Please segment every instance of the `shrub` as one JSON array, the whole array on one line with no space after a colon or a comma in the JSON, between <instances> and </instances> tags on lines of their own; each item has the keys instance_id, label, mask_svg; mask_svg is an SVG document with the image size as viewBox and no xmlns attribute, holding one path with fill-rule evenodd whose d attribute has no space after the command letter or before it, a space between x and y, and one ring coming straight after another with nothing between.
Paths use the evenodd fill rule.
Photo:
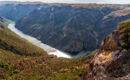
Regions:
<instances>
[{"instance_id":1,"label":"shrub","mask_svg":"<svg viewBox=\"0 0 130 80\"><path fill-rule=\"evenodd\" d=\"M130 47L129 36L130 38L130 20L125 20L127 21L120 22L117 27L117 31L118 29L120 34L119 37L119 39L123 41L122 45L121 45L123 49L129 49Z\"/></svg>"}]
</instances>

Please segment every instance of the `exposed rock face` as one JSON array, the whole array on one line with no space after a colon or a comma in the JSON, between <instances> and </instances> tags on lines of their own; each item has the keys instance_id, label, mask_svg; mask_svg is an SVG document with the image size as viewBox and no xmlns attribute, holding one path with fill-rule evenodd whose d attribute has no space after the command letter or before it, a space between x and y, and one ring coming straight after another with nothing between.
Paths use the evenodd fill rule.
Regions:
<instances>
[{"instance_id":1,"label":"exposed rock face","mask_svg":"<svg viewBox=\"0 0 130 80\"><path fill-rule=\"evenodd\" d=\"M113 6L115 5L63 5L59 6L55 5L56 6L51 6L44 8L40 8L36 9L33 11L28 15L18 21L17 20L16 27L21 30L25 33L35 37L41 40L42 42L52 46L63 51L68 52L72 54L75 54L84 51L92 51L98 47L103 37L111 33L111 32L116 28L112 26L117 26L117 23L120 21L125 20L130 18L129 12L129 8L128 10L126 10L128 7L121 6L117 5ZM123 15L123 12L128 12L127 14ZM119 15L120 13L120 17Z\"/></svg>"},{"instance_id":2,"label":"exposed rock face","mask_svg":"<svg viewBox=\"0 0 130 80\"><path fill-rule=\"evenodd\" d=\"M91 62L90 67L86 72L83 78L83 80L130 80L130 47L129 47L125 49L125 48L121 46L122 39L120 39L120 35L123 33L119 31L121 30L116 29L118 30L116 30L108 36L104 38L103 42L102 42L99 50L95 55L95 56ZM126 27L130 30L130 26L128 26L129 23L130 25L130 21L123 22L124 25L125 25L124 29L122 29L123 31ZM130 36L129 34L129 37L125 37L128 38L130 37ZM130 42L129 40L128 45ZM128 24L126 25L124 23ZM123 23L119 24L120 25ZM127 34L129 33L128 31Z\"/></svg>"},{"instance_id":3,"label":"exposed rock face","mask_svg":"<svg viewBox=\"0 0 130 80\"><path fill-rule=\"evenodd\" d=\"M115 31L111 33L111 34L106 37L105 37L100 46L101 51L102 50L109 51L114 51L118 49L118 43L120 43L116 40L119 40L119 33L116 29Z\"/></svg>"}]
</instances>

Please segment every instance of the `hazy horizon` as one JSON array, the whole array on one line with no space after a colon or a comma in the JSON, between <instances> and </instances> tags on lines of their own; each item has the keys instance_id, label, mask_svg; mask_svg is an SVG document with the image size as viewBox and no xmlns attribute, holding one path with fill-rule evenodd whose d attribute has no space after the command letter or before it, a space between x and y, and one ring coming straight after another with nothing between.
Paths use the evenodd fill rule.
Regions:
<instances>
[{"instance_id":1,"label":"hazy horizon","mask_svg":"<svg viewBox=\"0 0 130 80\"><path fill-rule=\"evenodd\" d=\"M1 1L23 1L21 2L26 1L37 2L41 1L39 2L52 3L91 3L104 4L130 4L130 0L108 0L110 1L106 0L54 0L56 1L52 0L43 0L45 1L41 0L0 0Z\"/></svg>"}]
</instances>

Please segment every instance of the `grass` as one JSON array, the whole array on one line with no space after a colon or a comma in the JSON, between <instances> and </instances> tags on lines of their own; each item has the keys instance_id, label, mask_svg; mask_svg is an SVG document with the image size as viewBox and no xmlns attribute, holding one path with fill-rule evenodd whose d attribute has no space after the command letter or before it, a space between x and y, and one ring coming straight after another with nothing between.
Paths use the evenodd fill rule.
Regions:
<instances>
[{"instance_id":1,"label":"grass","mask_svg":"<svg viewBox=\"0 0 130 80\"><path fill-rule=\"evenodd\" d=\"M80 79L82 74L88 66L88 65L92 58L92 56L86 57L88 56L84 57L76 58L72 59L58 58L51 56L45 57L47 56L41 56L37 57L31 56L23 56L16 54L15 54L11 52L6 50L0 49L0 59L1 65L2 65L6 66L3 68L2 69L4 73L0 79L17 80L78 80ZM1 72L0 72L1 75L3 73Z\"/></svg>"}]
</instances>

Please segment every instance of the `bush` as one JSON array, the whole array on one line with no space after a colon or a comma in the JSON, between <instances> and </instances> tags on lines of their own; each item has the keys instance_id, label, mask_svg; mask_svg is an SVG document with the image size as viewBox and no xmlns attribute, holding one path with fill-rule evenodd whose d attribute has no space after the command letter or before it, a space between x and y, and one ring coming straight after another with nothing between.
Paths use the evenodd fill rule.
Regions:
<instances>
[{"instance_id":1,"label":"bush","mask_svg":"<svg viewBox=\"0 0 130 80\"><path fill-rule=\"evenodd\" d=\"M123 42L122 47L124 49L128 49L130 47L129 44L130 43Z\"/></svg>"}]
</instances>

